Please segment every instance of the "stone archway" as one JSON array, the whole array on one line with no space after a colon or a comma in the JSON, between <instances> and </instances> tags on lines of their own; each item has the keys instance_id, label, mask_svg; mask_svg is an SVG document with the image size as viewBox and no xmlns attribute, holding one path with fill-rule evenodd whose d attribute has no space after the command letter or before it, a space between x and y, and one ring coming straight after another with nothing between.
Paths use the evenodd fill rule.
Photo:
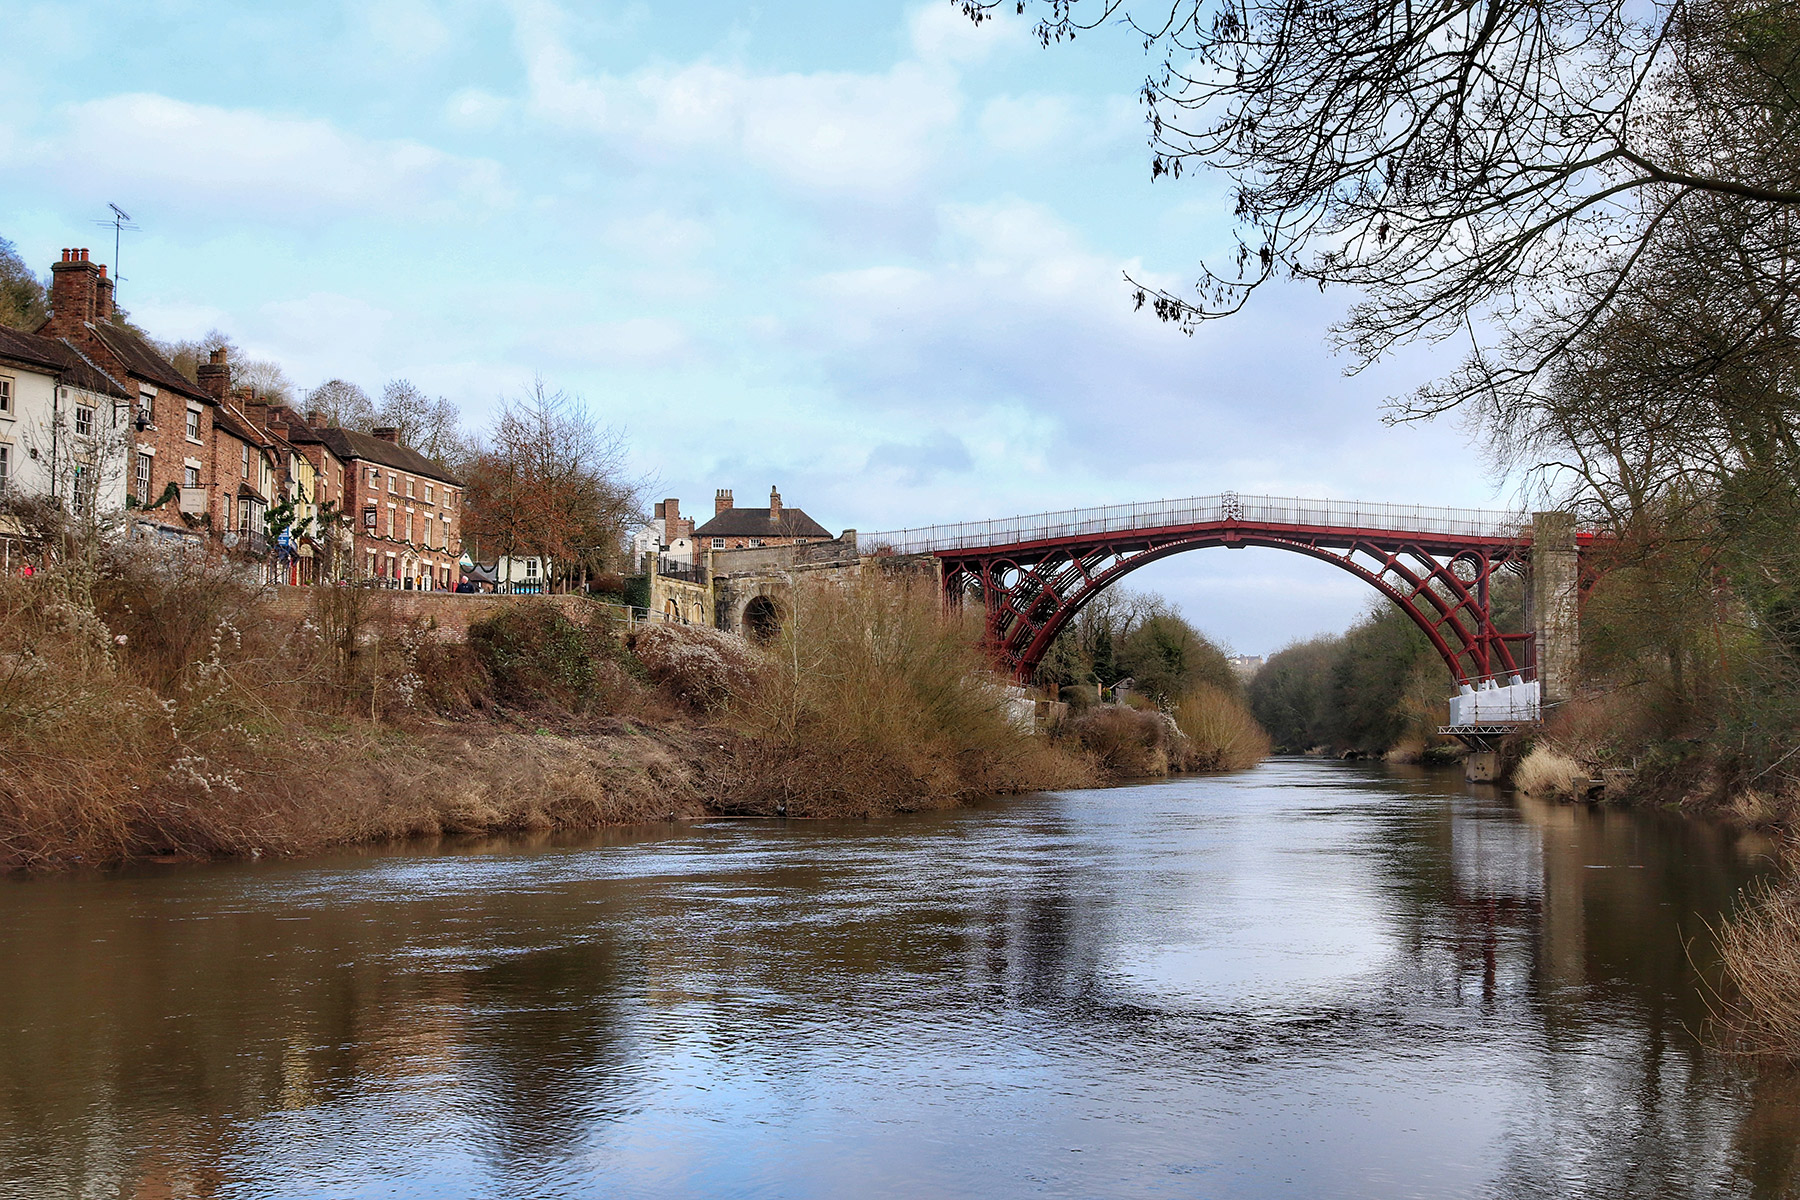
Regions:
<instances>
[{"instance_id":1,"label":"stone archway","mask_svg":"<svg viewBox=\"0 0 1800 1200\"><path fill-rule=\"evenodd\" d=\"M743 611L742 632L747 639L758 644L765 644L773 640L779 635L783 619L781 607L769 595L756 595L747 602Z\"/></svg>"}]
</instances>

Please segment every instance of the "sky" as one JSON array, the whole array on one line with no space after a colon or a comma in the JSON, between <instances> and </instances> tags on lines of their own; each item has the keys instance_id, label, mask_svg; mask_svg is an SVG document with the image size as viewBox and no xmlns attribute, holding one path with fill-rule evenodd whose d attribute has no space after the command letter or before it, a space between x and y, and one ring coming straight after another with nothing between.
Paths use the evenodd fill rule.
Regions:
<instances>
[{"instance_id":1,"label":"sky","mask_svg":"<svg viewBox=\"0 0 1800 1200\"><path fill-rule=\"evenodd\" d=\"M771 486L830 529L876 530L1225 491L1504 508L1505 496L1456 424L1386 427L1381 405L1451 365L1441 348L1418 347L1352 377L1329 349L1327 329L1354 297L1305 286L1259 292L1247 311L1186 336L1134 309L1125 276L1180 289L1234 245L1227 183L1204 173L1152 182L1138 87L1151 65L1138 41L1109 29L1046 50L1010 12L977 28L948 0L902 3L554 3L549 0L389 0L256 6L179 0L0 2L12 52L0 104L0 233L41 273L71 244L113 262L109 201L135 218L121 250L119 301L154 336L182 339L218 328L307 387L343 377L374 393L396 377L455 400L475 428L538 375L623 430L649 498L680 497L684 513L709 517L716 487L761 507ZM1346 626L1372 602L1367 586L1327 565L1276 551L1211 551L1176 556L1131 575L1128 585L1160 592L1219 642L1247 654Z\"/></svg>"}]
</instances>

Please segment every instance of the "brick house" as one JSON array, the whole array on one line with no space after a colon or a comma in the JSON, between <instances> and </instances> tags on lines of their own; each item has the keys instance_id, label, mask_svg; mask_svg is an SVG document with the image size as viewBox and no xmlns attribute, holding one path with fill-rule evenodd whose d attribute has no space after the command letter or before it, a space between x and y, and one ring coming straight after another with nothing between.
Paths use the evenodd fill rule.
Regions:
<instances>
[{"instance_id":1,"label":"brick house","mask_svg":"<svg viewBox=\"0 0 1800 1200\"><path fill-rule=\"evenodd\" d=\"M63 250L61 261L52 265L51 314L37 333L63 342L128 391L136 411L126 479L129 504L135 507L134 524L140 532L193 539L210 518L215 487L210 465L216 399L184 376L133 330L115 320L114 287L104 265L92 262L86 248Z\"/></svg>"},{"instance_id":2,"label":"brick house","mask_svg":"<svg viewBox=\"0 0 1800 1200\"><path fill-rule=\"evenodd\" d=\"M698 550L727 550L800 545L832 539L832 535L800 509L784 507L778 491L772 486L768 508L736 508L731 489L719 489L715 496L715 516L690 534Z\"/></svg>"},{"instance_id":3,"label":"brick house","mask_svg":"<svg viewBox=\"0 0 1800 1200\"><path fill-rule=\"evenodd\" d=\"M352 540L350 549L351 577L383 580L391 586L428 590L451 590L457 582L461 545L462 483L441 464L399 443L396 429L381 428L368 435L309 422L308 431L343 467L343 510L349 515Z\"/></svg>"}]
</instances>

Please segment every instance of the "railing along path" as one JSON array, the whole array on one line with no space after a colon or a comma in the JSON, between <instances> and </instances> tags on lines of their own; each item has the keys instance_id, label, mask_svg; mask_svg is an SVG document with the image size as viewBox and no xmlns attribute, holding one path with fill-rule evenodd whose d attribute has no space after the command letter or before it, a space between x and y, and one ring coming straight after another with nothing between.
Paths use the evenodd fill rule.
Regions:
<instances>
[{"instance_id":1,"label":"railing along path","mask_svg":"<svg viewBox=\"0 0 1800 1200\"><path fill-rule=\"evenodd\" d=\"M926 553L1007 546L1163 528L1241 521L1250 524L1482 538L1519 538L1530 530L1530 518L1522 513L1459 508L1243 495L1228 491L1218 495L1059 511L994 520L928 526L862 535L859 539L867 548L888 547L897 553Z\"/></svg>"}]
</instances>

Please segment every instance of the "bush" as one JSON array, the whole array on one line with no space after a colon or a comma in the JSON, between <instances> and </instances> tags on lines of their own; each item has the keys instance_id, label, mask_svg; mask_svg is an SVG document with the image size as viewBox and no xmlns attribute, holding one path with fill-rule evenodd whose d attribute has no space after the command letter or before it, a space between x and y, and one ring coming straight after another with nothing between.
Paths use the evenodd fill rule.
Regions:
<instances>
[{"instance_id":1,"label":"bush","mask_svg":"<svg viewBox=\"0 0 1800 1200\"><path fill-rule=\"evenodd\" d=\"M832 797L853 798L865 782L877 791L905 797L907 804L949 804L969 795L1088 782L1088 768L1007 717L1007 694L981 647L982 628L979 613L946 613L934 579L873 573L843 584L802 584L793 592L792 612L753 687L729 705L733 720L746 736L811 758L810 778L798 802L813 804L813 811L845 811Z\"/></svg>"},{"instance_id":2,"label":"bush","mask_svg":"<svg viewBox=\"0 0 1800 1200\"><path fill-rule=\"evenodd\" d=\"M1214 686L1202 685L1180 698L1171 714L1175 724L1187 741L1181 751L1179 766L1188 770L1244 770L1261 762L1270 753L1270 739L1237 695Z\"/></svg>"},{"instance_id":3,"label":"bush","mask_svg":"<svg viewBox=\"0 0 1800 1200\"><path fill-rule=\"evenodd\" d=\"M764 656L743 640L709 628L657 622L638 629L630 636L630 649L650 679L682 704L701 712L717 709L733 698L751 695L768 665Z\"/></svg>"},{"instance_id":4,"label":"bush","mask_svg":"<svg viewBox=\"0 0 1800 1200\"><path fill-rule=\"evenodd\" d=\"M1129 777L1164 775L1171 769L1170 743L1176 731L1170 719L1159 711L1114 704L1095 706L1068 722L1066 729L1103 769L1114 774Z\"/></svg>"},{"instance_id":5,"label":"bush","mask_svg":"<svg viewBox=\"0 0 1800 1200\"><path fill-rule=\"evenodd\" d=\"M600 606L588 606L579 615L584 619L574 620L559 606L531 600L506 606L490 616L469 625L468 646L490 680L494 696L503 703L525 708L558 708L571 712L583 712L606 706L607 698L621 690L620 643L610 615Z\"/></svg>"},{"instance_id":6,"label":"bush","mask_svg":"<svg viewBox=\"0 0 1800 1200\"><path fill-rule=\"evenodd\" d=\"M1732 995L1729 1005L1728 1020L1744 1049L1800 1060L1800 885L1791 879L1783 883L1763 883L1746 888L1746 904L1718 930L1718 949Z\"/></svg>"},{"instance_id":7,"label":"bush","mask_svg":"<svg viewBox=\"0 0 1800 1200\"><path fill-rule=\"evenodd\" d=\"M1518 790L1539 799L1575 799L1585 797L1590 784L1589 773L1583 765L1548 743L1539 743L1525 756L1514 771L1513 782Z\"/></svg>"}]
</instances>

